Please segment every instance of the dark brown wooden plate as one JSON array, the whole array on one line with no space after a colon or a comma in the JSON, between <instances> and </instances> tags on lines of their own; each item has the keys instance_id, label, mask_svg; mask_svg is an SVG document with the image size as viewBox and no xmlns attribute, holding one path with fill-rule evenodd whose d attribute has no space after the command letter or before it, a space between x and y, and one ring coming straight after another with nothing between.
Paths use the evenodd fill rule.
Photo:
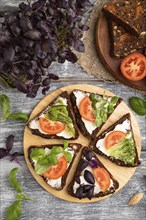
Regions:
<instances>
[{"instance_id":1,"label":"dark brown wooden plate","mask_svg":"<svg viewBox=\"0 0 146 220\"><path fill-rule=\"evenodd\" d=\"M106 18L102 12L97 22L96 31L96 45L97 51L100 57L100 58L104 65L107 70L116 78L121 82L133 88L141 90L146 91L146 77L143 79L139 81L131 81L125 78L121 72L119 67L122 60L123 59L116 59L111 57L110 54L110 40Z\"/></svg>"}]
</instances>

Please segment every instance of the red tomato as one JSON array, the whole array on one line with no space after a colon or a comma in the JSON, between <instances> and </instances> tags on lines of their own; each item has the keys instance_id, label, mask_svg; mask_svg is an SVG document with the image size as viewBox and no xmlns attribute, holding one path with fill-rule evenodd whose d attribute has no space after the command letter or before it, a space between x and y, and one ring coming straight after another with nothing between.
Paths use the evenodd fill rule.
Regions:
<instances>
[{"instance_id":1,"label":"red tomato","mask_svg":"<svg viewBox=\"0 0 146 220\"><path fill-rule=\"evenodd\" d=\"M89 121L94 122L95 120L95 118L93 110L91 101L87 95L86 98L85 96L81 102L80 101L79 107L79 111L81 116L85 119Z\"/></svg>"},{"instance_id":2,"label":"red tomato","mask_svg":"<svg viewBox=\"0 0 146 220\"><path fill-rule=\"evenodd\" d=\"M146 57L144 55L136 53L132 53L134 54L131 54L125 57L122 61L120 67L121 71L126 78L133 81L138 81L142 79L146 76Z\"/></svg>"},{"instance_id":3,"label":"red tomato","mask_svg":"<svg viewBox=\"0 0 146 220\"><path fill-rule=\"evenodd\" d=\"M97 182L98 182L102 191L104 192L109 188L110 184L110 176L108 172L103 168L98 167L98 168L93 169L93 173Z\"/></svg>"},{"instance_id":4,"label":"red tomato","mask_svg":"<svg viewBox=\"0 0 146 220\"><path fill-rule=\"evenodd\" d=\"M118 144L120 140L124 138L126 135L127 134L121 131L115 130L117 131L113 131L108 134L105 139L105 147L108 149L115 145L116 144Z\"/></svg>"},{"instance_id":5,"label":"red tomato","mask_svg":"<svg viewBox=\"0 0 146 220\"><path fill-rule=\"evenodd\" d=\"M65 156L62 156L59 160L57 164L58 165L52 166L44 173L43 174L44 177L51 179L57 179L64 175L66 171L67 167L67 160Z\"/></svg>"},{"instance_id":6,"label":"red tomato","mask_svg":"<svg viewBox=\"0 0 146 220\"><path fill-rule=\"evenodd\" d=\"M41 129L45 132L51 134L57 134L64 130L65 129L65 125L63 123L55 121L52 121L42 117L40 117L39 121Z\"/></svg>"}]
</instances>

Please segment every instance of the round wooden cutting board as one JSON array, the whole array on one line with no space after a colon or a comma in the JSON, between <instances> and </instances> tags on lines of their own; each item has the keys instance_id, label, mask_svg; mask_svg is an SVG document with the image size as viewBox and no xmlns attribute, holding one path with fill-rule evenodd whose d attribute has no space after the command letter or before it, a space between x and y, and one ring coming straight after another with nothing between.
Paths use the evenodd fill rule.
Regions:
<instances>
[{"instance_id":1,"label":"round wooden cutting board","mask_svg":"<svg viewBox=\"0 0 146 220\"><path fill-rule=\"evenodd\" d=\"M36 174L30 163L28 159L28 150L29 146L34 145L59 144L58 143L62 144L64 140L60 140L54 139L55 140L45 139L40 137L32 134L26 125L24 132L24 152L26 163L31 173L39 184L46 190L57 197L71 202L86 203L96 202L106 198L112 195L109 195L104 197L94 198L90 200L85 198L85 199L80 200L74 197L70 196L67 192L67 186L71 181L80 157L80 152L75 160L68 176L66 185L63 190L59 191L52 189L40 176ZM29 120L33 118L41 111L54 99L60 94L64 91L70 92L75 89L79 89L85 91L96 93L109 95L113 96L114 94L107 90L96 86L90 85L79 84L77 85L72 85L60 88L48 95L35 107L30 116ZM132 126L135 140L139 157L141 152L141 140L139 128L136 120L131 111L125 103L121 102L114 112L109 118L108 120L102 128L99 133L100 133L116 121L126 113L131 113ZM116 192L123 188L133 175L137 167L131 168L125 167L121 167L98 155L97 155L100 160L111 173L119 183L119 187ZM85 146L89 147L90 141L84 137L80 132L79 138L77 140L67 141L70 143L79 143ZM40 194L41 197L41 191Z\"/></svg>"}]
</instances>

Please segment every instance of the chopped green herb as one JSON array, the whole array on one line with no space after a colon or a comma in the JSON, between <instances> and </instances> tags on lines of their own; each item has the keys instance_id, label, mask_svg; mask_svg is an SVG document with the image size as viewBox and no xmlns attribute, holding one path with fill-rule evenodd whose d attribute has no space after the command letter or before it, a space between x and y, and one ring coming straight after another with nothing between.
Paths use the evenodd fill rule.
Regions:
<instances>
[{"instance_id":1,"label":"chopped green herb","mask_svg":"<svg viewBox=\"0 0 146 220\"><path fill-rule=\"evenodd\" d=\"M129 99L129 103L134 112L138 114L139 115L143 116L146 115L146 101L138 97L132 97Z\"/></svg>"}]
</instances>

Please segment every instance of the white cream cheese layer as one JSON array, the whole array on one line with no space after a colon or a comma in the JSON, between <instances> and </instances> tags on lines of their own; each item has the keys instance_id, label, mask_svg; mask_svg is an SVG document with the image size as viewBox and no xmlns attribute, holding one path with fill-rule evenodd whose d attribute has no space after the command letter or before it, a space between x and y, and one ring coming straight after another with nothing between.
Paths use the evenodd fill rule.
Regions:
<instances>
[{"instance_id":1,"label":"white cream cheese layer","mask_svg":"<svg viewBox=\"0 0 146 220\"><path fill-rule=\"evenodd\" d=\"M49 134L45 132L41 129L39 122L39 119L41 117L45 118L45 114L42 112L43 113L38 116L40 117L36 119L32 120L29 124L29 126L31 129L35 129L39 130L40 133L45 134ZM60 136L65 138L68 139L72 137L66 130L63 130L63 131L55 135L57 136L61 137ZM67 99L65 98L59 97L59 98L63 103L66 107L67 105ZM59 104L55 104L53 105L57 105ZM46 108L49 109L49 108L50 107Z\"/></svg>"},{"instance_id":2,"label":"white cream cheese layer","mask_svg":"<svg viewBox=\"0 0 146 220\"><path fill-rule=\"evenodd\" d=\"M81 176L79 177L80 179L80 184L79 184L76 182L74 183L73 188L74 194L75 194L80 185L93 185L91 184L90 184L85 180L84 175L85 170L87 170L91 172L93 174L92 168L89 166L88 166L81 172ZM95 195L99 193L100 191L101 193L101 189L99 184L96 180L95 178L94 191L93 195ZM115 185L113 185L113 181L111 178L110 180L110 184L109 188Z\"/></svg>"},{"instance_id":3,"label":"white cream cheese layer","mask_svg":"<svg viewBox=\"0 0 146 220\"><path fill-rule=\"evenodd\" d=\"M130 120L126 119L127 120L123 121L124 122L115 126L114 130L111 130L113 131L107 133L104 138L97 141L96 146L98 149L108 156L108 153L106 148L105 147L105 139L107 135L111 133L111 132L116 130L121 131L125 133L128 133L126 132L131 130L130 124ZM130 131L127 136L126 137L126 138L130 138L132 134Z\"/></svg>"},{"instance_id":4,"label":"white cream cheese layer","mask_svg":"<svg viewBox=\"0 0 146 220\"><path fill-rule=\"evenodd\" d=\"M61 186L62 182L62 177L61 177L57 179L52 179L46 178L47 182L50 186L54 188L58 188L58 190ZM72 155L72 159L73 159L75 151L74 150L78 147L74 146L72 147L75 149L73 149L69 147L66 149L66 151L71 153ZM46 148L44 149L46 154L47 155L50 153L51 149ZM58 159L62 157L64 155L61 153L57 155L57 157ZM67 170L69 166L71 162L69 164L68 162L67 168ZM36 165L36 161L34 160L33 161Z\"/></svg>"}]
</instances>

